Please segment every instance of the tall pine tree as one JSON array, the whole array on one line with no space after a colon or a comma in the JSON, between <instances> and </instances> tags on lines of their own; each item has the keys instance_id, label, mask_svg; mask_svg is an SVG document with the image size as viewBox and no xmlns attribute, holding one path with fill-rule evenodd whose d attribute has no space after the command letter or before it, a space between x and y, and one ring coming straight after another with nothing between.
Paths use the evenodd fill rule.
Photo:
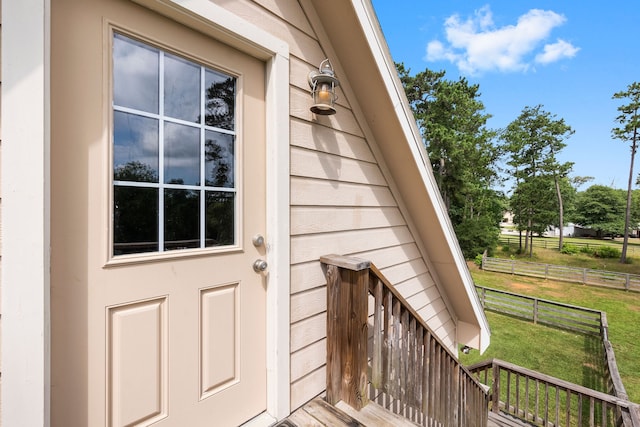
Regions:
<instances>
[{"instance_id":1,"label":"tall pine tree","mask_svg":"<svg viewBox=\"0 0 640 427\"><path fill-rule=\"evenodd\" d=\"M498 164L501 152L495 142L496 132L485 127L489 118L480 99L479 85L472 85L464 78L454 81L447 80L443 71L435 72L427 69L412 76L402 64L397 64L398 72L425 144L436 181L465 256L472 257L487 248L496 247L499 230L499 222L503 213L502 196L492 188L499 181Z\"/></svg>"}]
</instances>

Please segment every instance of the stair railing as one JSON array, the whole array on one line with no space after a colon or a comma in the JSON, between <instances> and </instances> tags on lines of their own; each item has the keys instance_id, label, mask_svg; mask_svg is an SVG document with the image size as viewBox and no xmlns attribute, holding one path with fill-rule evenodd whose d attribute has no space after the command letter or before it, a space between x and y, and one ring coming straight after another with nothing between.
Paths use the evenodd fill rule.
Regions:
<instances>
[{"instance_id":1,"label":"stair railing","mask_svg":"<svg viewBox=\"0 0 640 427\"><path fill-rule=\"evenodd\" d=\"M335 405L341 399L359 411L370 399L394 412L422 425L429 426L435 425L464 427L471 426L486 427L489 409L487 389L459 363L456 357L433 333L424 321L376 267L367 260L328 254L320 259L326 267L327 290L327 401Z\"/></svg>"},{"instance_id":2,"label":"stair railing","mask_svg":"<svg viewBox=\"0 0 640 427\"><path fill-rule=\"evenodd\" d=\"M639 406L625 399L600 392L496 359L492 359L469 366L468 369L483 383L492 387L491 411L495 413L503 412L533 425L549 427L561 426L640 427L640 411Z\"/></svg>"}]
</instances>

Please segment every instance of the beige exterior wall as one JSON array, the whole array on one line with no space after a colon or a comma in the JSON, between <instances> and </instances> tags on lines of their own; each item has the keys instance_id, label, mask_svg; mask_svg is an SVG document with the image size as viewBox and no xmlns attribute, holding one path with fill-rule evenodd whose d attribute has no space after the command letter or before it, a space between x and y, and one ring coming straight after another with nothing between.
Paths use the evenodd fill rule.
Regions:
<instances>
[{"instance_id":1,"label":"beige exterior wall","mask_svg":"<svg viewBox=\"0 0 640 427\"><path fill-rule=\"evenodd\" d=\"M398 201L384 173L385 165L374 153L378 152L373 141L367 140L364 134L371 134L364 117L357 117L352 106L357 100L349 99L340 91L336 116L316 117L309 110L311 101L306 75L333 51L330 46L323 46L312 22L318 22L311 7L294 1L265 0L217 1L217 4L288 43L290 47L290 83L291 267L291 410L295 409L325 389L326 304L326 282L319 261L320 256L333 253L359 256L372 260L422 316L444 342L453 349L456 344L456 324L429 271ZM336 58L331 58L342 86L348 87L350 76L340 75Z\"/></svg>"}]
</instances>

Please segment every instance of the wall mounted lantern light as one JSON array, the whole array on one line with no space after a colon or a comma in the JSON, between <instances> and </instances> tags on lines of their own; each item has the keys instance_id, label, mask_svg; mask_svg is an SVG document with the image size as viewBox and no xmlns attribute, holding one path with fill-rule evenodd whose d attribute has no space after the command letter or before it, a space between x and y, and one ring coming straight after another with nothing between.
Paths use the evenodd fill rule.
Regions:
<instances>
[{"instance_id":1,"label":"wall mounted lantern light","mask_svg":"<svg viewBox=\"0 0 640 427\"><path fill-rule=\"evenodd\" d=\"M311 71L308 76L308 81L312 92L313 104L310 109L314 113L320 115L332 115L336 113L334 105L337 98L336 89L339 85L339 81L335 76L331 64L327 58L320 65L318 71Z\"/></svg>"}]
</instances>

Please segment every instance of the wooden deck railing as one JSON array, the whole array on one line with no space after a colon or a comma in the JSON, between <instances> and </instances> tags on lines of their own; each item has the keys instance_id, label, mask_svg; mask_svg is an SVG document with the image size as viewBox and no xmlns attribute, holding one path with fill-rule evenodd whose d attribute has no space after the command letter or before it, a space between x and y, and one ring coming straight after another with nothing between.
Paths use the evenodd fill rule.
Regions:
<instances>
[{"instance_id":1,"label":"wooden deck railing","mask_svg":"<svg viewBox=\"0 0 640 427\"><path fill-rule=\"evenodd\" d=\"M424 426L471 426L486 427L488 416L488 394L485 387L464 368L453 354L432 332L426 324L374 265L368 261L356 258L331 255L320 258L326 266L327 288L327 399L332 405L341 400L360 410L370 399L396 413Z\"/></svg>"},{"instance_id":2,"label":"wooden deck railing","mask_svg":"<svg viewBox=\"0 0 640 427\"><path fill-rule=\"evenodd\" d=\"M638 405L623 399L574 384L499 360L494 359L469 366L469 371L476 375L480 381L492 387L492 413L504 412L534 425L549 427L562 426L611 426L640 427L640 414Z\"/></svg>"},{"instance_id":3,"label":"wooden deck railing","mask_svg":"<svg viewBox=\"0 0 640 427\"><path fill-rule=\"evenodd\" d=\"M606 312L602 311L601 314L601 325L600 336L602 340L603 348L603 360L606 385L608 393L628 401L628 395L624 387L617 365L613 347L611 342L609 340L609 330Z\"/></svg>"},{"instance_id":4,"label":"wooden deck railing","mask_svg":"<svg viewBox=\"0 0 640 427\"><path fill-rule=\"evenodd\" d=\"M490 288L476 286L479 298L484 309L538 323L557 328L599 337L602 351L603 377L606 389L610 394L623 399L628 399L617 365L613 347L609 339L609 331L606 312L557 302Z\"/></svg>"}]
</instances>

